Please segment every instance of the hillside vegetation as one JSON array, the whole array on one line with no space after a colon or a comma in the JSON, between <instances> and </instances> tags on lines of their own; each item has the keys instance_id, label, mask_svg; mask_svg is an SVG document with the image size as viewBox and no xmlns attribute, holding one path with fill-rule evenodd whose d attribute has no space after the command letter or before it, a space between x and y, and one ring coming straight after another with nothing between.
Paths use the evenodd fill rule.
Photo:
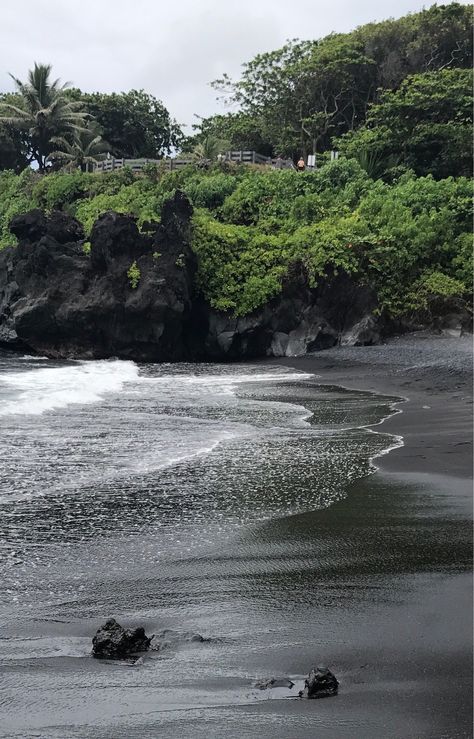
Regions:
<instances>
[{"instance_id":1,"label":"hillside vegetation","mask_svg":"<svg viewBox=\"0 0 474 739\"><path fill-rule=\"evenodd\" d=\"M43 175L26 168L19 174L9 170L0 171L0 247L14 244L8 225L13 216L36 207L49 211L62 208L78 218L88 233L97 217L108 209L136 215L139 225L158 219L162 202L180 188L194 204L192 246L198 258L198 287L212 307L245 316L279 293L292 264L303 264L313 286L321 276L344 270L377 291L380 309L392 318L427 318L450 305L467 305L472 287L472 38L472 7L452 3L398 19L364 26L349 34L334 34L319 41L293 42L272 53L260 55L245 65L242 78L236 82L225 79L218 82L240 107L239 112L202 121L185 149L217 152L216 141L265 153L298 156L317 148L318 170L299 172L204 161L171 173L163 166L151 166L140 176L125 170L109 174L55 171ZM113 140L112 116L105 116L111 105L116 112L117 101L70 91L71 100L95 105L94 114ZM338 148L339 160L329 162L329 148ZM127 107L144 100L129 93Z\"/></svg>"},{"instance_id":2,"label":"hillside vegetation","mask_svg":"<svg viewBox=\"0 0 474 739\"><path fill-rule=\"evenodd\" d=\"M470 180L465 177L436 180L430 175L421 178L407 172L392 183L372 179L356 160L340 159L311 172L263 170L217 165L203 172L190 167L170 174L152 170L146 176L135 177L127 171L99 176L80 172L42 177L26 170L19 177L9 172L0 173L0 220L2 224L2 246L14 242L7 225L12 216L38 206L46 211L61 207L77 217L88 233L97 217L107 209L136 215L140 224L157 219L162 202L178 188L186 192L195 207L192 246L199 259L198 284L211 306L241 315L251 312L279 292L288 267L295 262L304 262L313 285L319 277L342 269L356 276L359 281L375 286L382 306L394 317L428 310L439 298L466 298L470 291L472 263L472 189Z\"/></svg>"}]
</instances>

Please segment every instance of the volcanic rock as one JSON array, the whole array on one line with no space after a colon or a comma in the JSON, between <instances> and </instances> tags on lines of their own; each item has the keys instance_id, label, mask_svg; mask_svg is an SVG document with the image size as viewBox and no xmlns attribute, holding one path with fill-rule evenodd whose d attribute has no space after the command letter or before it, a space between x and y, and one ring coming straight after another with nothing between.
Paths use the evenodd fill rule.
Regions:
<instances>
[{"instance_id":1,"label":"volcanic rock","mask_svg":"<svg viewBox=\"0 0 474 739\"><path fill-rule=\"evenodd\" d=\"M145 230L139 230L134 216L109 211L95 221L85 250L83 229L77 220L59 210L47 215L38 209L12 219L10 227L19 244L0 251L0 346L33 351L52 357L77 358L99 358L116 357L141 361L237 361L268 356L297 356L339 344L373 344L380 339L381 319L374 316L377 302L374 290L356 283L352 277L343 273L322 278L312 287L304 264L293 263L284 281L281 294L251 314L241 317L212 309L196 288L197 259L190 246L192 206L185 193L178 191L162 205L161 221L147 222Z\"/></svg>"},{"instance_id":2,"label":"volcanic rock","mask_svg":"<svg viewBox=\"0 0 474 739\"><path fill-rule=\"evenodd\" d=\"M120 660L148 650L151 642L151 638L147 637L143 627L139 627L134 629L125 629L112 618L107 620L105 624L99 628L92 640L93 646L92 653L95 658L114 660Z\"/></svg>"},{"instance_id":3,"label":"volcanic rock","mask_svg":"<svg viewBox=\"0 0 474 739\"><path fill-rule=\"evenodd\" d=\"M338 687L339 683L333 673L325 667L317 667L316 669L312 669L306 679L304 689L300 693L300 697L308 698L312 699L326 697L336 695L338 691Z\"/></svg>"},{"instance_id":4,"label":"volcanic rock","mask_svg":"<svg viewBox=\"0 0 474 739\"><path fill-rule=\"evenodd\" d=\"M168 648L174 648L185 642L203 643L206 639L196 632L181 632L169 629L164 629L164 630L154 635L150 644L150 649L154 651L161 651Z\"/></svg>"}]
</instances>

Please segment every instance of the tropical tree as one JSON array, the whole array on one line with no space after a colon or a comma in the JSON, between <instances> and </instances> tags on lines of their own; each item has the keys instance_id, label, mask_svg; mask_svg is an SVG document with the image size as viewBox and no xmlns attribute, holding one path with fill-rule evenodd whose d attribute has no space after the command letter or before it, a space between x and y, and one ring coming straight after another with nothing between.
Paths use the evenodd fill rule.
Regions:
<instances>
[{"instance_id":1,"label":"tropical tree","mask_svg":"<svg viewBox=\"0 0 474 739\"><path fill-rule=\"evenodd\" d=\"M82 103L70 100L66 93L68 83L62 84L59 79L51 80L51 65L34 64L34 69L29 71L27 83L11 75L19 94L18 105L9 101L0 103L0 122L17 131L21 131L27 143L27 158L29 163L36 162L40 171L45 171L48 155L52 152L54 138L62 137L84 128L88 116Z\"/></svg>"},{"instance_id":2,"label":"tropical tree","mask_svg":"<svg viewBox=\"0 0 474 739\"><path fill-rule=\"evenodd\" d=\"M213 161L217 159L218 155L224 153L228 148L228 143L211 135L208 135L195 145L192 151L192 157L198 161Z\"/></svg>"},{"instance_id":3,"label":"tropical tree","mask_svg":"<svg viewBox=\"0 0 474 739\"><path fill-rule=\"evenodd\" d=\"M90 114L102 128L104 137L110 145L110 151L116 157L134 158L139 157L158 159L169 153L175 148L179 147L182 141L182 133L180 127L172 118L162 102L143 90L131 90L127 92L107 94L101 93L85 93L75 89L68 92L69 98L82 102Z\"/></svg>"},{"instance_id":4,"label":"tropical tree","mask_svg":"<svg viewBox=\"0 0 474 739\"><path fill-rule=\"evenodd\" d=\"M394 160L422 175L432 174L438 178L463 175L470 176L472 172L472 98L473 76L470 69L445 69L440 71L408 76L396 91L386 90L381 95L380 101L369 109L365 126L344 135L334 142L335 147L342 151L346 156L360 159L362 152L370 152L372 157L382 160L385 171L394 166Z\"/></svg>"},{"instance_id":5,"label":"tropical tree","mask_svg":"<svg viewBox=\"0 0 474 739\"><path fill-rule=\"evenodd\" d=\"M66 170L80 169L82 171L87 171L89 166L98 162L105 154L109 148L108 143L103 140L100 128L94 121L90 121L86 128L75 130L71 138L61 137L53 137L52 143L58 147L48 155L48 159L54 166L57 165Z\"/></svg>"},{"instance_id":6,"label":"tropical tree","mask_svg":"<svg viewBox=\"0 0 474 739\"><path fill-rule=\"evenodd\" d=\"M259 134L261 140L269 143L274 150L293 156L312 151L322 152L330 148L332 139L355 130L364 124L370 106L380 101L383 89L397 90L406 76L472 68L472 7L455 2L448 5L440 5L401 18L363 26L350 33L329 35L320 40L290 41L280 49L258 55L245 64L240 79L234 81L226 75L212 83L223 99L238 109L231 116L201 121L201 131L224 126L247 136Z\"/></svg>"},{"instance_id":7,"label":"tropical tree","mask_svg":"<svg viewBox=\"0 0 474 739\"><path fill-rule=\"evenodd\" d=\"M258 118L239 112L222 115L217 114L207 118L198 117L200 121L192 126L195 133L185 141L186 150L190 150L210 136L218 139L227 142L227 149L238 150L250 150L255 151L265 156L272 156L274 152L273 146L263 135L261 123Z\"/></svg>"}]
</instances>

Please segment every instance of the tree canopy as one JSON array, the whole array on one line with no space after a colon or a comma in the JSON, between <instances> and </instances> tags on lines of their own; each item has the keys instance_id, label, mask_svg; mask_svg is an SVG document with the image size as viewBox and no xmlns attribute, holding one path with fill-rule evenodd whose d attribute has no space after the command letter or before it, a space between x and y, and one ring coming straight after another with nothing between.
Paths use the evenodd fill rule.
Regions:
<instances>
[{"instance_id":1,"label":"tree canopy","mask_svg":"<svg viewBox=\"0 0 474 739\"><path fill-rule=\"evenodd\" d=\"M134 158L138 157L153 158L160 158L179 146L182 140L181 129L161 102L143 90L132 90L128 92L107 94L103 93L84 93L76 90L74 97L82 102L89 113L102 128L104 138L109 144L111 153L117 157Z\"/></svg>"},{"instance_id":2,"label":"tree canopy","mask_svg":"<svg viewBox=\"0 0 474 739\"><path fill-rule=\"evenodd\" d=\"M26 83L13 77L17 89L15 93L0 94L0 169L11 169L18 171L33 163L41 171L45 171L48 165L59 166L67 161L72 166L83 166L86 161L94 161L106 151L117 157L133 158L137 157L160 158L179 146L183 139L181 129L160 101L143 90L109 94L99 93L85 93L51 78L51 66L35 64ZM94 127L94 136L90 138L91 122Z\"/></svg>"},{"instance_id":3,"label":"tree canopy","mask_svg":"<svg viewBox=\"0 0 474 739\"><path fill-rule=\"evenodd\" d=\"M330 149L333 141L365 124L367 113L372 104L380 102L385 90L397 90L407 76L458 68L465 69L472 67L472 7L453 3L433 7L404 17L366 25L346 34L332 34L320 40L290 41L280 49L259 55L244 65L241 78L233 82L227 75L212 83L222 98L238 107L238 111L226 116L213 116L201 122L197 129L197 136L212 133L229 139L236 148L246 140L268 150L292 156Z\"/></svg>"},{"instance_id":4,"label":"tree canopy","mask_svg":"<svg viewBox=\"0 0 474 739\"><path fill-rule=\"evenodd\" d=\"M9 130L21 137L25 147L25 155L28 162L35 162L41 172L45 170L48 156L52 150L54 138L66 136L84 127L87 119L87 114L82 103L70 99L66 92L67 84L61 84L59 79L51 80L51 65L35 64L33 70L29 71L27 83L11 75L18 92L16 98L5 96L0 105L0 122Z\"/></svg>"},{"instance_id":5,"label":"tree canopy","mask_svg":"<svg viewBox=\"0 0 474 739\"><path fill-rule=\"evenodd\" d=\"M346 134L334 144L348 156L359 158L370 152L389 168L399 162L421 175L431 174L440 178L453 174L469 176L472 172L473 145L472 138L472 98L473 76L472 69L445 69L438 72L429 72L408 77L397 90L383 92L379 102L369 109L365 126Z\"/></svg>"}]
</instances>

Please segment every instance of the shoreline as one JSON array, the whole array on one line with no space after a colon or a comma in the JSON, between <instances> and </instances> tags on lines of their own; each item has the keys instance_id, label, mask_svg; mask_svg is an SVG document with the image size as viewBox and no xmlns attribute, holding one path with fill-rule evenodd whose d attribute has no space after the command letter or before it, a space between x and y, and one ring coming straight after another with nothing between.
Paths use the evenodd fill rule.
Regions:
<instances>
[{"instance_id":1,"label":"shoreline","mask_svg":"<svg viewBox=\"0 0 474 739\"><path fill-rule=\"evenodd\" d=\"M403 439L403 444L374 459L375 473L348 486L346 500L309 517L316 539L340 536L337 519L343 517L343 536L355 540L357 549L373 560L370 569L363 558L355 568L358 578L365 578L376 587L381 575L392 587L393 603L380 623L375 620L373 634L366 634L367 654L373 651L372 675L364 677L366 684L363 696L369 703L360 713L367 716L375 695L393 707L390 737L443 737L450 739L472 736L472 607L473 583L471 571L472 553L472 370L470 340L444 339L424 334L395 339L382 346L334 349L302 357L270 361L273 363L315 373L320 386L335 386L400 398L396 411L382 421L380 429ZM402 696L404 681L409 682L422 705L408 704ZM379 547L363 540L367 519L380 537ZM359 710L348 695L343 711ZM399 685L400 695L394 695L391 681ZM347 737L340 724L338 737ZM376 736L367 728L366 737Z\"/></svg>"},{"instance_id":2,"label":"shoreline","mask_svg":"<svg viewBox=\"0 0 474 739\"><path fill-rule=\"evenodd\" d=\"M323 736L334 739L470 739L472 724L472 631L471 526L468 436L470 362L463 342L410 337L378 347L344 348L296 359L274 360L270 364L312 371L319 386L352 388L366 395L376 392L381 421L361 426L372 433L404 438L404 443L372 458L370 473L338 484L344 495L329 506L258 520L229 537L209 539L203 551L188 555L171 548L161 557L166 538L157 530L115 532L104 526L103 535L73 549L74 571L78 579L69 593L71 570L68 557L50 577L61 586L59 602L43 602L34 619L21 623L24 636L44 639L47 655L39 654L30 671L23 662L8 664L13 696L22 698L18 686L28 679L36 691L27 728L57 737L109 737L112 724L114 736L132 739L164 733L171 738L185 735L198 739L221 736L223 724L230 739ZM199 632L212 638L195 652L192 644L182 644L179 659L151 660L133 670L121 671L74 653L57 659L52 647L90 643L90 635L100 624L99 613L130 625L145 624L150 634L165 628ZM326 664L340 680L339 697L322 701L285 700L278 695L252 695L254 680L286 674L301 681L312 666ZM160 474L150 488L149 480L133 490L133 506L121 510L141 513L148 499L155 509L157 495L169 491ZM112 673L115 693L104 719L97 696L108 695ZM68 699L72 676L81 703L72 719ZM285 464L282 491L291 492L297 470ZM310 484L317 490L324 480L313 467L306 467ZM22 739L28 733L20 721L8 735ZM257 488L262 497L280 489L279 483ZM344 447L344 455L358 454L357 441ZM371 418L364 404L362 422ZM197 532L210 535L205 523ZM109 557L115 566L103 571ZM194 493L196 472L190 479ZM251 496L252 510L259 499ZM233 492L224 484L225 496Z\"/></svg>"},{"instance_id":3,"label":"shoreline","mask_svg":"<svg viewBox=\"0 0 474 739\"><path fill-rule=\"evenodd\" d=\"M401 398L396 403L400 410L382 421L384 430L403 438L403 447L392 450L378 467L388 472L422 472L428 465L431 472L470 479L472 474L472 366L469 351L471 339L447 339L424 334L393 339L386 344L369 347L341 347L302 357L270 359L267 363L313 372L322 386L337 386L352 390L368 391L385 396ZM407 351L420 362L414 366L403 360L403 353ZM460 361L453 369L448 360L459 351ZM425 343L429 355L423 363ZM441 357L433 358L439 347Z\"/></svg>"}]
</instances>

